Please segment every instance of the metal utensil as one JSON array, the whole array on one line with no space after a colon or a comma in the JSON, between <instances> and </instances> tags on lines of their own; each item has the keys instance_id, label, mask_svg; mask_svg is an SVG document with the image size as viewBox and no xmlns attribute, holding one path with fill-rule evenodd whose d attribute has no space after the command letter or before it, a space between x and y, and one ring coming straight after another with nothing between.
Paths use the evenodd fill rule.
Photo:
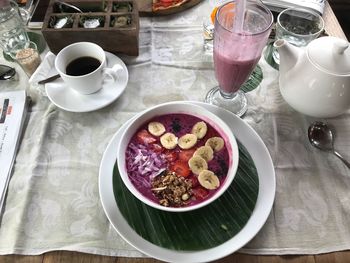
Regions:
<instances>
[{"instance_id":1,"label":"metal utensil","mask_svg":"<svg viewBox=\"0 0 350 263\"><path fill-rule=\"evenodd\" d=\"M350 163L344 159L344 157L336 151L335 152L334 145L334 137L332 131L325 123L321 122L316 122L312 124L311 124L308 130L308 137L311 144L315 147L321 150L333 153L335 155L341 160L342 160L347 167L350 168Z\"/></svg>"},{"instance_id":2,"label":"metal utensil","mask_svg":"<svg viewBox=\"0 0 350 263\"><path fill-rule=\"evenodd\" d=\"M8 80L12 78L16 73L16 70L14 68L4 65L0 65L0 80Z\"/></svg>"},{"instance_id":3,"label":"metal utensil","mask_svg":"<svg viewBox=\"0 0 350 263\"><path fill-rule=\"evenodd\" d=\"M56 75L52 75L54 76L49 77L38 82L38 84L43 84L51 82L55 80L61 76L58 74Z\"/></svg>"},{"instance_id":4,"label":"metal utensil","mask_svg":"<svg viewBox=\"0 0 350 263\"><path fill-rule=\"evenodd\" d=\"M66 3L62 1L55 1L55 3L57 3L61 5L62 7L62 5L73 9L81 13L83 13L83 11L77 7L71 4Z\"/></svg>"}]
</instances>

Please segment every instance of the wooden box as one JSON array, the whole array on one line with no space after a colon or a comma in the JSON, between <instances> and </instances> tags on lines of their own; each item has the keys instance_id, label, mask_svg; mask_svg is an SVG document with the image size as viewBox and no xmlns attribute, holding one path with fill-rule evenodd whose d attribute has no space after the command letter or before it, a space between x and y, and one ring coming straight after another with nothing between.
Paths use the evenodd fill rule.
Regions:
<instances>
[{"instance_id":1,"label":"wooden box","mask_svg":"<svg viewBox=\"0 0 350 263\"><path fill-rule=\"evenodd\" d=\"M113 53L121 53L133 56L137 56L139 51L139 13L136 0L64 0L64 3L73 5L81 10L82 13L59 3L57 0L51 0L47 9L42 29L42 33L51 51L56 54L63 48L70 44L77 42L86 41L95 43L99 45L106 51ZM85 28L81 21L92 18L97 18L103 21L98 28ZM72 21L70 26L66 28L55 28L52 21L57 21L63 17L68 18ZM127 17L128 25L116 27L113 26L114 21L120 21L120 17ZM125 5L132 8L125 10ZM124 6L124 8L119 7Z\"/></svg>"}]
</instances>

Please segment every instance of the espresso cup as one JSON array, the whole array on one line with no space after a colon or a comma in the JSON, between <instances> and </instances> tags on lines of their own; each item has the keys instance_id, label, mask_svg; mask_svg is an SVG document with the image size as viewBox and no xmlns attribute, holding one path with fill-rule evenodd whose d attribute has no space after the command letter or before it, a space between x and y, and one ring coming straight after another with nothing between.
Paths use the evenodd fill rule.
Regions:
<instances>
[{"instance_id":1,"label":"espresso cup","mask_svg":"<svg viewBox=\"0 0 350 263\"><path fill-rule=\"evenodd\" d=\"M102 88L103 82L108 81L116 82L118 76L118 72L123 68L118 63L111 68L107 68L106 54L102 48L96 44L88 42L76 42L62 49L57 55L55 59L55 67L63 80L69 87L81 94L91 94L96 92Z\"/></svg>"}]
</instances>

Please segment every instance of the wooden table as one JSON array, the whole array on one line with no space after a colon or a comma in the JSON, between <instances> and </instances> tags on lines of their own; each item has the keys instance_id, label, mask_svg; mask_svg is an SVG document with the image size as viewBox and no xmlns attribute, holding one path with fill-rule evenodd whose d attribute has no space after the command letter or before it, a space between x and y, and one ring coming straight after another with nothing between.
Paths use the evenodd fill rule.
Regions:
<instances>
[{"instance_id":1,"label":"wooden table","mask_svg":"<svg viewBox=\"0 0 350 263\"><path fill-rule=\"evenodd\" d=\"M75 252L65 251L55 251L36 256L30 256L12 255L0 256L0 263L86 263L133 263L159 263L163 261L153 259L139 258L129 258L113 257L93 255ZM345 251L341 252L336 252L319 255L308 255L278 256L255 256L236 253L214 262L223 263L243 263L247 262L252 263L330 263L328 262L345 263L350 262L350 251ZM323 15L325 22L325 29L328 34L334 36L346 39L346 37L334 13L328 3L326 1L326 7Z\"/></svg>"},{"instance_id":2,"label":"wooden table","mask_svg":"<svg viewBox=\"0 0 350 263\"><path fill-rule=\"evenodd\" d=\"M345 39L347 39L336 17L327 0L323 16L325 23L325 30L329 35L334 36Z\"/></svg>"}]
</instances>

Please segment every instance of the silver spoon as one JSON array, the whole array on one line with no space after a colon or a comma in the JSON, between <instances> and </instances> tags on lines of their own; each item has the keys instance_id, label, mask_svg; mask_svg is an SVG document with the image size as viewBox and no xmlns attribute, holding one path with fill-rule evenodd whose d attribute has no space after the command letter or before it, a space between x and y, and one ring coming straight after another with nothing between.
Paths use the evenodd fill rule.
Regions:
<instances>
[{"instance_id":1,"label":"silver spoon","mask_svg":"<svg viewBox=\"0 0 350 263\"><path fill-rule=\"evenodd\" d=\"M308 130L308 137L311 144L317 148L321 150L330 152L337 156L338 158L342 160L347 167L350 168L350 163L344 159L344 157L336 151L335 152L334 145L334 137L332 131L325 123L320 122L316 122L312 124L311 124Z\"/></svg>"},{"instance_id":2,"label":"silver spoon","mask_svg":"<svg viewBox=\"0 0 350 263\"><path fill-rule=\"evenodd\" d=\"M61 5L63 5L67 7L69 7L79 12L79 13L83 13L83 11L77 7L71 4L66 3L62 1L58 1L54 2L57 3Z\"/></svg>"},{"instance_id":3,"label":"silver spoon","mask_svg":"<svg viewBox=\"0 0 350 263\"><path fill-rule=\"evenodd\" d=\"M16 73L15 69L11 67L4 65L0 65L0 80L8 80L12 78Z\"/></svg>"}]
</instances>

